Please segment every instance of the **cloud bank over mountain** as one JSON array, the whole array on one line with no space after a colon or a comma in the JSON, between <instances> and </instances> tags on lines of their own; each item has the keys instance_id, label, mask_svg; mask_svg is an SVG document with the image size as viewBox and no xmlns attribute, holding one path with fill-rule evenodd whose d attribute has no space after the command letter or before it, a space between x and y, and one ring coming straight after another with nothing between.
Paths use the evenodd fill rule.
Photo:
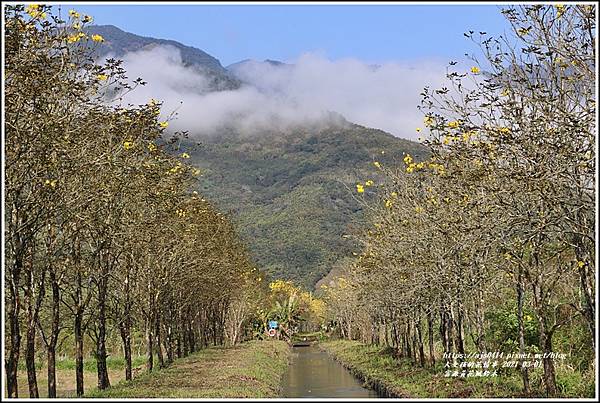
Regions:
<instances>
[{"instance_id":1,"label":"cloud bank over mountain","mask_svg":"<svg viewBox=\"0 0 600 403\"><path fill-rule=\"evenodd\" d=\"M233 90L209 91L210 79L204 71L193 66L185 66L178 49L168 46L157 46L125 54L122 58L129 77L141 77L149 83L125 96L125 101L136 104L146 103L151 97L164 101L163 110L166 117L171 111L177 110L177 119L170 123L175 130L188 130L192 136L215 134L226 126L243 132L258 133L262 130L284 130L289 126L321 123L331 117L330 111L339 113L351 122L387 131L399 137L414 139L418 136L414 129L422 124L422 114L417 110L423 86L440 86L445 74L445 63L438 61L423 61L411 63L390 63L374 66L355 59L329 60L322 54L306 53L290 64L252 62L236 64L235 75L245 83L241 88Z\"/></svg>"}]
</instances>

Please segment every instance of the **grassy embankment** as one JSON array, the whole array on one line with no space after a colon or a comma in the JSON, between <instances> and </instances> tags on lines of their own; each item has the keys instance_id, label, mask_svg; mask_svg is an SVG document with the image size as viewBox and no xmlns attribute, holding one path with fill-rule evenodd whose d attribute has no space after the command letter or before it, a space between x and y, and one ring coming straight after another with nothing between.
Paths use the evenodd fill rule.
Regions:
<instances>
[{"instance_id":1,"label":"grassy embankment","mask_svg":"<svg viewBox=\"0 0 600 403\"><path fill-rule=\"evenodd\" d=\"M75 364L75 360L70 358L64 359L58 358L56 364L57 392L58 397L76 397ZM109 356L107 361L110 383L114 385L125 378L125 363L123 357L115 357ZM96 362L95 358L86 358L84 361L84 385L86 391L94 389L97 383ZM40 397L47 397L47 368L45 363L39 362L35 364ZM18 385L19 397L28 398L29 396L27 377L24 360L20 360L18 374ZM132 362L132 367L143 367L146 357L144 356L134 356Z\"/></svg>"},{"instance_id":2,"label":"grassy embankment","mask_svg":"<svg viewBox=\"0 0 600 403\"><path fill-rule=\"evenodd\" d=\"M415 367L410 360L396 360L392 357L390 349L378 346L368 346L355 341L339 340L320 342L320 346L373 389L383 390L394 397L417 397L421 398L468 397L476 398L481 397L524 397L521 390L522 386L520 375L514 370L505 374L500 373L496 378L450 378L444 377L444 370L442 361L433 368L426 369ZM589 382L576 373L566 374L557 373L557 381L562 397L594 397L593 379ZM540 397L544 396L541 390L541 376L540 371L531 373L532 395Z\"/></svg>"},{"instance_id":3,"label":"grassy embankment","mask_svg":"<svg viewBox=\"0 0 600 403\"><path fill-rule=\"evenodd\" d=\"M141 374L130 382L123 381L104 391L93 390L84 397L121 398L151 397L170 398L260 398L277 397L282 376L288 364L290 349L286 342L280 341L268 340L266 341L252 341L233 347L213 347L202 350L187 357L177 360L170 367L151 373Z\"/></svg>"}]
</instances>

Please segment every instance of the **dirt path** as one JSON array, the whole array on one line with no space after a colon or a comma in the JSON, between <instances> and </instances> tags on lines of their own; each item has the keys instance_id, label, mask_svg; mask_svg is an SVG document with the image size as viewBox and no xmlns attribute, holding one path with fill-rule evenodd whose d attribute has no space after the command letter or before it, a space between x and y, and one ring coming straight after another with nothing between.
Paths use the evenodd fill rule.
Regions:
<instances>
[{"instance_id":1,"label":"dirt path","mask_svg":"<svg viewBox=\"0 0 600 403\"><path fill-rule=\"evenodd\" d=\"M168 368L149 374L143 374L129 383L121 383L103 392L94 391L85 397L155 397L178 398L245 398L278 397L281 377L288 365L290 350L285 341L268 341L254 341L230 348L218 347L209 348L177 361Z\"/></svg>"}]
</instances>

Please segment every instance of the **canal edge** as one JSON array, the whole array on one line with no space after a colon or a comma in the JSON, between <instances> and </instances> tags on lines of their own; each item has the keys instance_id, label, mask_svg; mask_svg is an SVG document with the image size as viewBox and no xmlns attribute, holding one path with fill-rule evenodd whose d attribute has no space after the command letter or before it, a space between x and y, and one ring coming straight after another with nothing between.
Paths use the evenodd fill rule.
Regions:
<instances>
[{"instance_id":1,"label":"canal edge","mask_svg":"<svg viewBox=\"0 0 600 403\"><path fill-rule=\"evenodd\" d=\"M410 398L410 395L395 392L381 380L371 378L358 368L351 365L341 359L329 350L319 343L317 343L318 348L328 354L334 360L339 363L366 386L373 390L378 394L379 398Z\"/></svg>"}]
</instances>

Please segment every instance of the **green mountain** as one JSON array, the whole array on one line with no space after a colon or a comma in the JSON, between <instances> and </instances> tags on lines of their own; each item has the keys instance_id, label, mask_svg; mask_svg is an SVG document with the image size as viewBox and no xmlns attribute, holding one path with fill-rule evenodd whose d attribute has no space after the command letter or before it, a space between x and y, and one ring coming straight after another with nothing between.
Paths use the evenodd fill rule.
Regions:
<instances>
[{"instance_id":1,"label":"green mountain","mask_svg":"<svg viewBox=\"0 0 600 403\"><path fill-rule=\"evenodd\" d=\"M285 133L266 133L251 137L229 134L187 145L192 156L192 163L203 170L199 190L224 211L230 213L247 243L257 264L275 278L288 279L312 289L316 282L328 273L339 259L349 256L358 248L342 235L348 234L362 224L363 210L359 199L374 197L374 186L361 195L356 192L356 183L370 179L378 183L381 179L373 162L378 161L383 164L400 163L405 152L418 156L426 156L426 149L417 143L395 137L382 131L346 122L342 124L334 123L318 128L297 128Z\"/></svg>"},{"instance_id":2,"label":"green mountain","mask_svg":"<svg viewBox=\"0 0 600 403\"><path fill-rule=\"evenodd\" d=\"M183 145L191 156L191 162L203 170L203 175L199 183L199 190L221 210L230 214L247 244L257 265L268 272L272 278L289 279L310 289L332 269L340 259L348 258L359 247L343 236L362 225L363 209L359 200L373 197L376 187L369 187L363 195L356 192L356 184L370 179L377 183L381 180L373 162L401 164L405 152L419 157L426 154L425 148L414 142L397 138L388 133L347 122L339 115L330 112L328 124L308 124L281 132L273 131L251 136L224 130L209 137L194 137L193 131ZM165 45L173 46L181 51L182 62L213 78L213 91L239 88L242 84L235 71L247 63L267 63L274 66L289 66L271 59L260 62L248 60L224 68L217 59L200 50L174 41L144 37L123 31L113 26L91 26L88 32L101 34L106 41L98 48L98 56L112 55L118 58L129 52Z\"/></svg>"}]
</instances>

